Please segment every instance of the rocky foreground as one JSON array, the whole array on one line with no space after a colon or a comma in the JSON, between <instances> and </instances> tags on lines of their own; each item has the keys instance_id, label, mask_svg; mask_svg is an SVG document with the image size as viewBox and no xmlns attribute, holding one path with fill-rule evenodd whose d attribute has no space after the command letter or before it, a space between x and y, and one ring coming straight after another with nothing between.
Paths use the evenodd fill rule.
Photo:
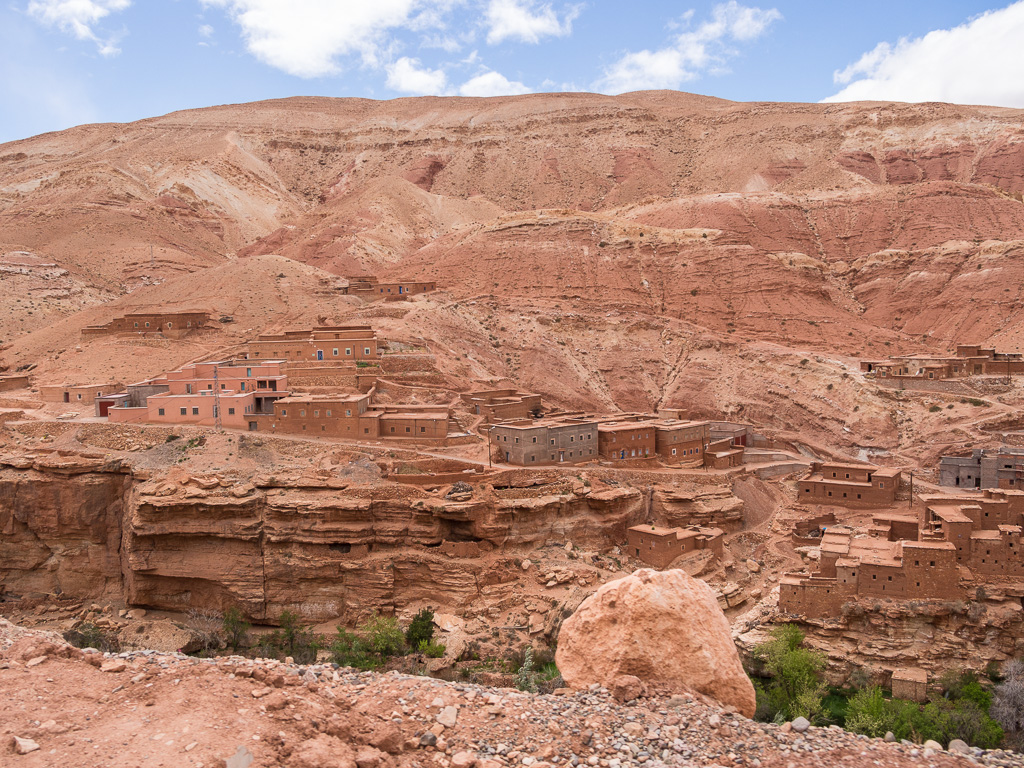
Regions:
<instances>
[{"instance_id":1,"label":"rocky foreground","mask_svg":"<svg viewBox=\"0 0 1024 768\"><path fill-rule=\"evenodd\" d=\"M202 660L178 654L137 651L112 656L72 648L53 635L27 630L0 619L0 755L4 766L227 766L287 766L291 768L384 768L390 766L435 766L439 768L483 768L573 766L616 768L638 765L721 766L887 766L1024 765L1024 759L1010 752L974 750L965 755L868 739L838 729L762 724L683 695L617 701L604 687L549 696L396 674L359 673L327 664L302 666L236 657Z\"/></svg>"}]
</instances>

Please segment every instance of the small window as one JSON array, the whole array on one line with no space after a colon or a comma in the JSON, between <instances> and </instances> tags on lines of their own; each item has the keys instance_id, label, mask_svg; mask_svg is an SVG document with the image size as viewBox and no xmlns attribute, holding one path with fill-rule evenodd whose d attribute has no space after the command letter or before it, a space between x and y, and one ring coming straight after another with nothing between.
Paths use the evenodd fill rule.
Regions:
<instances>
[{"instance_id":1,"label":"small window","mask_svg":"<svg viewBox=\"0 0 1024 768\"><path fill-rule=\"evenodd\" d=\"M304 409L300 409L300 417L305 417L306 415L306 410Z\"/></svg>"},{"instance_id":2,"label":"small window","mask_svg":"<svg viewBox=\"0 0 1024 768\"><path fill-rule=\"evenodd\" d=\"M229 407L228 412L229 415L235 415L235 408L231 407Z\"/></svg>"},{"instance_id":3,"label":"small window","mask_svg":"<svg viewBox=\"0 0 1024 768\"><path fill-rule=\"evenodd\" d=\"M346 409L346 416L349 417L353 414L352 413L351 409Z\"/></svg>"},{"instance_id":4,"label":"small window","mask_svg":"<svg viewBox=\"0 0 1024 768\"><path fill-rule=\"evenodd\" d=\"M365 348L364 349L364 354L366 355L370 355L370 349L371 348L367 347Z\"/></svg>"},{"instance_id":5,"label":"small window","mask_svg":"<svg viewBox=\"0 0 1024 768\"><path fill-rule=\"evenodd\" d=\"M339 354L339 349L337 348L333 348L332 352L333 356L338 356Z\"/></svg>"},{"instance_id":6,"label":"small window","mask_svg":"<svg viewBox=\"0 0 1024 768\"><path fill-rule=\"evenodd\" d=\"M180 409L180 415L187 415L187 409L183 407L181 408Z\"/></svg>"},{"instance_id":7,"label":"small window","mask_svg":"<svg viewBox=\"0 0 1024 768\"><path fill-rule=\"evenodd\" d=\"M425 433L426 432L426 428L423 426L421 426L420 429L421 433Z\"/></svg>"},{"instance_id":8,"label":"small window","mask_svg":"<svg viewBox=\"0 0 1024 768\"><path fill-rule=\"evenodd\" d=\"M165 415L165 409L163 408L159 408L158 411L158 415L163 416Z\"/></svg>"},{"instance_id":9,"label":"small window","mask_svg":"<svg viewBox=\"0 0 1024 768\"><path fill-rule=\"evenodd\" d=\"M313 411L313 416L317 418L319 417L319 409L317 409Z\"/></svg>"},{"instance_id":10,"label":"small window","mask_svg":"<svg viewBox=\"0 0 1024 768\"><path fill-rule=\"evenodd\" d=\"M410 433L411 432L411 428L410 427L406 427L405 430L406 433ZM518 439L517 440L518 442Z\"/></svg>"},{"instance_id":11,"label":"small window","mask_svg":"<svg viewBox=\"0 0 1024 768\"><path fill-rule=\"evenodd\" d=\"M282 417L286 417L287 415L287 411L286 409L282 409L281 414Z\"/></svg>"},{"instance_id":12,"label":"small window","mask_svg":"<svg viewBox=\"0 0 1024 768\"><path fill-rule=\"evenodd\" d=\"M193 407L192 410L192 415L199 415L199 408L197 407Z\"/></svg>"}]
</instances>

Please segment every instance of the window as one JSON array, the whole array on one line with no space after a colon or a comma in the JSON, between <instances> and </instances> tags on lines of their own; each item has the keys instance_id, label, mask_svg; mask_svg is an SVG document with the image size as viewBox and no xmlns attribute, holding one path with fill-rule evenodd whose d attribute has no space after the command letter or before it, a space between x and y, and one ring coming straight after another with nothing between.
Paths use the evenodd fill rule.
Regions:
<instances>
[{"instance_id":1,"label":"window","mask_svg":"<svg viewBox=\"0 0 1024 768\"><path fill-rule=\"evenodd\" d=\"M228 412L229 415L235 415L235 408L231 407L229 407Z\"/></svg>"},{"instance_id":2,"label":"window","mask_svg":"<svg viewBox=\"0 0 1024 768\"><path fill-rule=\"evenodd\" d=\"M364 354L366 355L370 355L370 349L371 348L367 347L365 348L364 349Z\"/></svg>"},{"instance_id":3,"label":"window","mask_svg":"<svg viewBox=\"0 0 1024 768\"><path fill-rule=\"evenodd\" d=\"M287 411L286 409L282 409L281 414L282 417L286 417L287 415Z\"/></svg>"},{"instance_id":4,"label":"window","mask_svg":"<svg viewBox=\"0 0 1024 768\"><path fill-rule=\"evenodd\" d=\"M518 444L519 443L519 439L517 436L514 440L514 442Z\"/></svg>"},{"instance_id":5,"label":"window","mask_svg":"<svg viewBox=\"0 0 1024 768\"><path fill-rule=\"evenodd\" d=\"M138 322L135 322L134 325L135 328L138 328L139 326Z\"/></svg>"},{"instance_id":6,"label":"window","mask_svg":"<svg viewBox=\"0 0 1024 768\"><path fill-rule=\"evenodd\" d=\"M80 393L78 394L77 395L77 399L80 400L82 399L82 394Z\"/></svg>"},{"instance_id":7,"label":"window","mask_svg":"<svg viewBox=\"0 0 1024 768\"><path fill-rule=\"evenodd\" d=\"M199 415L199 408L197 407L193 407L192 410L192 415Z\"/></svg>"},{"instance_id":8,"label":"window","mask_svg":"<svg viewBox=\"0 0 1024 768\"><path fill-rule=\"evenodd\" d=\"M305 417L306 415L306 413L305 409L300 409L300 417Z\"/></svg>"},{"instance_id":9,"label":"window","mask_svg":"<svg viewBox=\"0 0 1024 768\"><path fill-rule=\"evenodd\" d=\"M247 368L246 371L246 375L247 377L251 377L252 375L252 370L251 368Z\"/></svg>"},{"instance_id":10,"label":"window","mask_svg":"<svg viewBox=\"0 0 1024 768\"><path fill-rule=\"evenodd\" d=\"M165 409L163 408L159 408L158 411L158 415L163 416L165 415Z\"/></svg>"},{"instance_id":11,"label":"window","mask_svg":"<svg viewBox=\"0 0 1024 768\"><path fill-rule=\"evenodd\" d=\"M315 409L313 413L314 417L319 417L319 409Z\"/></svg>"},{"instance_id":12,"label":"window","mask_svg":"<svg viewBox=\"0 0 1024 768\"><path fill-rule=\"evenodd\" d=\"M150 323L148 322L146 322L145 325L146 328L148 328L150 327Z\"/></svg>"},{"instance_id":13,"label":"window","mask_svg":"<svg viewBox=\"0 0 1024 768\"><path fill-rule=\"evenodd\" d=\"M338 356L339 354L339 349L337 348L333 348L332 352L333 356Z\"/></svg>"},{"instance_id":14,"label":"window","mask_svg":"<svg viewBox=\"0 0 1024 768\"><path fill-rule=\"evenodd\" d=\"M390 427L390 432L393 433L395 432L395 427Z\"/></svg>"},{"instance_id":15,"label":"window","mask_svg":"<svg viewBox=\"0 0 1024 768\"><path fill-rule=\"evenodd\" d=\"M350 356L352 352L351 348L346 348L345 350L345 354Z\"/></svg>"},{"instance_id":16,"label":"window","mask_svg":"<svg viewBox=\"0 0 1024 768\"><path fill-rule=\"evenodd\" d=\"M187 409L183 407L181 408L180 409L180 415L186 415L187 413Z\"/></svg>"},{"instance_id":17,"label":"window","mask_svg":"<svg viewBox=\"0 0 1024 768\"><path fill-rule=\"evenodd\" d=\"M410 433L411 432L411 428L407 426L406 428L405 426L405 431L406 433ZM517 441L518 443L518 438Z\"/></svg>"},{"instance_id":18,"label":"window","mask_svg":"<svg viewBox=\"0 0 1024 768\"><path fill-rule=\"evenodd\" d=\"M421 426L420 429L421 433L425 433L426 432L426 428L423 426Z\"/></svg>"},{"instance_id":19,"label":"window","mask_svg":"<svg viewBox=\"0 0 1024 768\"><path fill-rule=\"evenodd\" d=\"M532 439L532 442L535 443L537 442L537 438L535 435Z\"/></svg>"}]
</instances>

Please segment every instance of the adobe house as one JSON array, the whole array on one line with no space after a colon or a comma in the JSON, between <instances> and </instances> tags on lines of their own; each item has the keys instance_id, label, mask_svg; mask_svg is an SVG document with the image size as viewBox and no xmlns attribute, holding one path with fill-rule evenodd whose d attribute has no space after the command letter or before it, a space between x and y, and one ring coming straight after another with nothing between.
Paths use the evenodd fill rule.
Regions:
<instances>
[{"instance_id":1,"label":"adobe house","mask_svg":"<svg viewBox=\"0 0 1024 768\"><path fill-rule=\"evenodd\" d=\"M972 344L958 344L953 355L941 356L926 354L895 356L885 360L864 360L859 364L862 372L880 378L905 378L938 380L978 375L998 375L1005 376L1024 373L1024 356L1020 353L1005 353Z\"/></svg>"},{"instance_id":2,"label":"adobe house","mask_svg":"<svg viewBox=\"0 0 1024 768\"><path fill-rule=\"evenodd\" d=\"M41 399L46 402L85 406L93 406L95 400L103 395L103 391L119 390L123 385L117 382L111 382L100 384L77 384L43 385L39 387Z\"/></svg>"},{"instance_id":3,"label":"adobe house","mask_svg":"<svg viewBox=\"0 0 1024 768\"><path fill-rule=\"evenodd\" d=\"M598 421L582 418L542 419L499 423L492 426L488 434L490 449L498 448L503 455L505 463L521 466L538 466L565 463L572 464L594 460L598 457Z\"/></svg>"},{"instance_id":4,"label":"adobe house","mask_svg":"<svg viewBox=\"0 0 1024 768\"><path fill-rule=\"evenodd\" d=\"M812 464L810 477L798 482L798 500L803 503L814 504L831 504L877 506L894 504L901 479L901 470L897 468L888 468L871 465L838 463L816 463Z\"/></svg>"},{"instance_id":5,"label":"adobe house","mask_svg":"<svg viewBox=\"0 0 1024 768\"><path fill-rule=\"evenodd\" d=\"M103 325L87 326L82 329L82 336L131 333L144 335L149 334L158 334L168 338L180 338L194 331L207 327L210 320L210 312L190 310L188 311L153 311L128 313L124 316L115 318Z\"/></svg>"},{"instance_id":6,"label":"adobe house","mask_svg":"<svg viewBox=\"0 0 1024 768\"><path fill-rule=\"evenodd\" d=\"M994 488L1009 489L1017 489L1024 488L1024 449L1004 446L997 450L974 449L969 457L942 456L940 460L940 485L972 489Z\"/></svg>"},{"instance_id":7,"label":"adobe house","mask_svg":"<svg viewBox=\"0 0 1024 768\"><path fill-rule=\"evenodd\" d=\"M674 419L664 419L655 423L655 451L660 459L668 463L681 464L703 465L705 450L710 441L710 423L706 421L681 421Z\"/></svg>"},{"instance_id":8,"label":"adobe house","mask_svg":"<svg viewBox=\"0 0 1024 768\"><path fill-rule=\"evenodd\" d=\"M0 376L0 392L11 391L30 387L30 374L6 374Z\"/></svg>"},{"instance_id":9,"label":"adobe house","mask_svg":"<svg viewBox=\"0 0 1024 768\"><path fill-rule=\"evenodd\" d=\"M329 395L304 394L295 395L276 401L272 415L262 415L255 420L254 430L319 437L329 437L365 440L389 439L419 441L443 441L449 436L452 415L448 408L431 405L398 404L376 405L372 404L375 388L368 393Z\"/></svg>"},{"instance_id":10,"label":"adobe house","mask_svg":"<svg viewBox=\"0 0 1024 768\"><path fill-rule=\"evenodd\" d=\"M158 379L136 385L136 398L145 397L145 405L132 405L131 395L124 401L126 405L110 406L106 413L111 422L140 422L162 424L189 424L213 426L219 422L224 427L253 430L254 418L257 414L273 412L274 401L289 395L283 361L266 361L259 363L246 360L228 360L187 365ZM165 387L167 390L145 395L147 390Z\"/></svg>"},{"instance_id":11,"label":"adobe house","mask_svg":"<svg viewBox=\"0 0 1024 768\"><path fill-rule=\"evenodd\" d=\"M934 599L950 601L964 599L966 592L960 575L988 578L1008 577L1018 579L1024 576L1024 542L1021 529L1024 522L1024 491L984 491L982 496L954 496L923 493L919 498L923 505L914 531L910 515L888 514L876 515L867 536L857 536L848 526L832 526L823 534L817 571L811 574L786 574L780 585L780 611L815 618L840 616L843 604L859 598Z\"/></svg>"},{"instance_id":12,"label":"adobe house","mask_svg":"<svg viewBox=\"0 0 1024 768\"><path fill-rule=\"evenodd\" d=\"M251 360L281 360L296 363L339 364L375 363L380 359L376 334L372 327L367 325L344 325L340 326L319 326L311 328L294 329L274 334L262 334L254 341L248 343L246 357Z\"/></svg>"},{"instance_id":13,"label":"adobe house","mask_svg":"<svg viewBox=\"0 0 1024 768\"><path fill-rule=\"evenodd\" d=\"M724 532L718 528L693 526L685 528L665 528L647 524L632 527L627 530L627 553L657 568L667 568L679 557L690 552L708 549L721 559L724 549Z\"/></svg>"},{"instance_id":14,"label":"adobe house","mask_svg":"<svg viewBox=\"0 0 1024 768\"><path fill-rule=\"evenodd\" d=\"M704 465L713 469L725 469L743 465L744 449L742 445L737 446L731 436L711 441L706 447L704 457Z\"/></svg>"},{"instance_id":15,"label":"adobe house","mask_svg":"<svg viewBox=\"0 0 1024 768\"><path fill-rule=\"evenodd\" d=\"M388 282L379 282L376 277L364 275L348 277L349 285L343 292L349 295L357 296L367 301L386 300L402 300L412 296L436 290L436 283L432 281L399 280Z\"/></svg>"},{"instance_id":16,"label":"adobe house","mask_svg":"<svg viewBox=\"0 0 1024 768\"><path fill-rule=\"evenodd\" d=\"M521 392L514 389L494 389L492 390L479 390L461 394L460 398L473 414L484 416L483 424L489 424L499 421L514 421L540 417L543 411L541 395Z\"/></svg>"},{"instance_id":17,"label":"adobe house","mask_svg":"<svg viewBox=\"0 0 1024 768\"><path fill-rule=\"evenodd\" d=\"M601 458L610 461L624 461L650 458L656 454L656 429L653 421L637 422L626 421L615 423L598 423L598 452Z\"/></svg>"},{"instance_id":18,"label":"adobe house","mask_svg":"<svg viewBox=\"0 0 1024 768\"><path fill-rule=\"evenodd\" d=\"M916 668L902 668L893 671L891 679L891 693L893 698L913 701L919 703L926 703L928 699L927 687L928 677L926 670Z\"/></svg>"}]
</instances>

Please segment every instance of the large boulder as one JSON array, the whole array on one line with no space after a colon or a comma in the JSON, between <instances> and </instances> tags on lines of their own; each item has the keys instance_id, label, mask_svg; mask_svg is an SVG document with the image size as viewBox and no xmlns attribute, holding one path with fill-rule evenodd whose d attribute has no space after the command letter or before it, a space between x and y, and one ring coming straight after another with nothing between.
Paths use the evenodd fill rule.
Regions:
<instances>
[{"instance_id":1,"label":"large boulder","mask_svg":"<svg viewBox=\"0 0 1024 768\"><path fill-rule=\"evenodd\" d=\"M667 693L699 692L726 706L730 705L749 718L755 713L755 693L751 682L744 672L726 620L710 587L680 570L656 571L644 568L627 577L602 585L561 627L556 655L557 666L568 686L579 689L595 683L611 687L623 676L634 676L650 688Z\"/></svg>"}]
</instances>

